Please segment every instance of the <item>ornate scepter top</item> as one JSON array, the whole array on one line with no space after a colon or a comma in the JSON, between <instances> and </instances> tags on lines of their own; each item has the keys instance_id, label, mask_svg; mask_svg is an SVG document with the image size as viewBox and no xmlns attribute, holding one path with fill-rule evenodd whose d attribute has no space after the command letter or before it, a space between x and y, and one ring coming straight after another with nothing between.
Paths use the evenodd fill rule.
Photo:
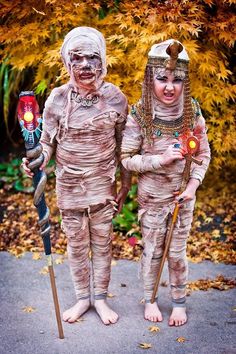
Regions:
<instances>
[{"instance_id":1,"label":"ornate scepter top","mask_svg":"<svg viewBox=\"0 0 236 354\"><path fill-rule=\"evenodd\" d=\"M21 128L22 134L26 144L27 144L27 148L31 148L35 146L39 139L42 131L41 129L42 119L39 112L39 107L33 91L22 91L19 96L19 100L17 109L18 113L18 118Z\"/></svg>"}]
</instances>

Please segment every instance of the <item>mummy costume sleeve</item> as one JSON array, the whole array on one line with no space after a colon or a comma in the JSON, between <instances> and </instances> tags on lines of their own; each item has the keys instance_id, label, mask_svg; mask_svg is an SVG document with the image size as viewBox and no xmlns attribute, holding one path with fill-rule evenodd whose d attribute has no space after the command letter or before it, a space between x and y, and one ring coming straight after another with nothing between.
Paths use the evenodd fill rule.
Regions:
<instances>
[{"instance_id":1,"label":"mummy costume sleeve","mask_svg":"<svg viewBox=\"0 0 236 354\"><path fill-rule=\"evenodd\" d=\"M142 155L140 150L143 143L143 138L141 133L141 129L137 122L135 121L133 117L129 115L125 129L123 138L122 142L121 155L123 165L127 170L141 173L150 171L151 172L156 170L161 167L160 162L160 155Z\"/></svg>"},{"instance_id":2,"label":"mummy costume sleeve","mask_svg":"<svg viewBox=\"0 0 236 354\"><path fill-rule=\"evenodd\" d=\"M200 146L199 150L196 155L198 159L203 161L201 166L195 164L191 172L190 177L190 178L194 178L199 180L201 184L202 183L210 161L210 149L206 131L205 120L202 115L197 119L196 125L194 129L194 135L198 138L200 142Z\"/></svg>"},{"instance_id":3,"label":"mummy costume sleeve","mask_svg":"<svg viewBox=\"0 0 236 354\"><path fill-rule=\"evenodd\" d=\"M58 119L55 110L54 99L57 89L54 89L51 93L46 102L43 114L43 130L42 135L40 141L43 147L43 152L46 156L47 161L49 161L53 154L55 150L56 146L56 142L55 138L58 130Z\"/></svg>"},{"instance_id":4,"label":"mummy costume sleeve","mask_svg":"<svg viewBox=\"0 0 236 354\"><path fill-rule=\"evenodd\" d=\"M116 138L116 149L117 161L120 162L121 149L122 137L123 129L124 131L126 121L124 120L125 121L116 124L115 132Z\"/></svg>"},{"instance_id":5,"label":"mummy costume sleeve","mask_svg":"<svg viewBox=\"0 0 236 354\"><path fill-rule=\"evenodd\" d=\"M120 167L121 183L122 187L127 189L128 190L130 189L131 181L131 172L127 170L126 169L120 162L121 161L121 149L122 137L125 126L126 121L126 117L122 122L118 122L116 126L116 151L117 159L118 163L120 163Z\"/></svg>"}]
</instances>

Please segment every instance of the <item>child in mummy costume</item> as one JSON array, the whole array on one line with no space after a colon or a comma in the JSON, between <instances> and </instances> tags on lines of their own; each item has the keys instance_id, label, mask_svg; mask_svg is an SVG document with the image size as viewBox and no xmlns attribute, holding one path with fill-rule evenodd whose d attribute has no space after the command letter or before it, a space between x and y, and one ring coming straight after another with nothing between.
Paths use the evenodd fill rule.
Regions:
<instances>
[{"instance_id":1,"label":"child in mummy costume","mask_svg":"<svg viewBox=\"0 0 236 354\"><path fill-rule=\"evenodd\" d=\"M145 309L144 315L145 319L155 322L162 321L163 317L156 301L151 303L151 299L163 252L165 237L168 226L168 222L171 218L176 202L181 206L172 237L168 254L169 279L171 288L171 295L173 308L169 321L169 326L180 326L187 322L186 308L185 303L188 268L186 256L186 243L191 225L195 200L195 194L198 187L202 182L210 160L210 151L206 133L205 122L197 102L190 97L189 90L188 66L189 60L187 53L181 43L173 40L167 41L154 45L149 52L142 92L142 99L137 105L132 107L124 132L122 143L122 164L127 170L139 172L138 189L139 215L144 247L141 264L144 287ZM200 148L194 156L203 162L201 166L192 162L190 174L186 189L182 193L178 194L182 182L185 163L186 141L192 134L200 141Z\"/></svg>"},{"instance_id":2,"label":"child in mummy costume","mask_svg":"<svg viewBox=\"0 0 236 354\"><path fill-rule=\"evenodd\" d=\"M43 148L44 161L41 170L46 166L54 152L56 156L56 189L58 206L62 217L62 225L67 237L69 264L78 302L74 306L63 313L63 320L71 323L76 321L90 306L91 301L90 276L93 276L94 306L104 324L116 323L118 316L106 303L106 299L110 277L112 255L111 250L112 220L115 210L114 204L120 210L130 187L130 174L121 165L121 190L116 195L115 175L120 155L121 136L127 117L127 102L125 97L117 87L104 81L106 73L106 50L104 37L95 29L87 27L78 27L69 32L65 38L61 50L62 59L70 76L70 81L66 84L52 90L45 104L43 130L40 142ZM23 159L24 168L27 174L32 175L28 167L29 160ZM89 257L91 251L91 266Z\"/></svg>"}]
</instances>

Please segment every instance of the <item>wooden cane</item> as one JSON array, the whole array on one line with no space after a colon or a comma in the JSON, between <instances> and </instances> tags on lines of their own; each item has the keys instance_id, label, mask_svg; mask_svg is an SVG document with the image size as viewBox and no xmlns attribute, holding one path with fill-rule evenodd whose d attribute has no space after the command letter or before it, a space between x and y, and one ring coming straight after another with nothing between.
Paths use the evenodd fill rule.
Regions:
<instances>
[{"instance_id":1,"label":"wooden cane","mask_svg":"<svg viewBox=\"0 0 236 354\"><path fill-rule=\"evenodd\" d=\"M52 255L48 255L47 257L47 261L50 278L51 287L52 291L54 305L57 322L59 337L60 339L64 339L64 336L62 324L60 313L59 303L58 299L56 286L55 279L54 271L53 266Z\"/></svg>"},{"instance_id":2,"label":"wooden cane","mask_svg":"<svg viewBox=\"0 0 236 354\"><path fill-rule=\"evenodd\" d=\"M169 249L174 229L177 219L180 207L178 203L176 202L171 221L169 226L167 232L165 239L165 246L161 261L160 266L155 283L151 299L151 303L154 303L158 289L163 269L164 265ZM191 163L194 162L200 166L203 162L197 159L192 156L199 148L200 144L197 138L192 136L187 139L186 145L187 143L187 149L188 153L185 156L186 161L185 166L183 173L183 177L179 193L180 195L186 188L187 184L189 180L190 174Z\"/></svg>"}]
</instances>

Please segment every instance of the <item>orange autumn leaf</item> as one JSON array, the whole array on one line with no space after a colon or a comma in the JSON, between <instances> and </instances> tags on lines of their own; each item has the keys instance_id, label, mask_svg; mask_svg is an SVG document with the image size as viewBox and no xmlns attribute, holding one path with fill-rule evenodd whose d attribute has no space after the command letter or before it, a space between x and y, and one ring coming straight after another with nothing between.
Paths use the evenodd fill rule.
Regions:
<instances>
[{"instance_id":1,"label":"orange autumn leaf","mask_svg":"<svg viewBox=\"0 0 236 354\"><path fill-rule=\"evenodd\" d=\"M64 258L63 257L59 257L61 258L57 258L55 261L55 264L60 265L58 264L63 264L64 262Z\"/></svg>"},{"instance_id":2,"label":"orange autumn leaf","mask_svg":"<svg viewBox=\"0 0 236 354\"><path fill-rule=\"evenodd\" d=\"M33 261L34 260L38 260L42 259L42 255L38 252L34 252L32 256Z\"/></svg>"},{"instance_id":3,"label":"orange autumn leaf","mask_svg":"<svg viewBox=\"0 0 236 354\"><path fill-rule=\"evenodd\" d=\"M107 296L108 298L112 298L116 296L117 295L111 294L113 293L108 293Z\"/></svg>"},{"instance_id":4,"label":"orange autumn leaf","mask_svg":"<svg viewBox=\"0 0 236 354\"><path fill-rule=\"evenodd\" d=\"M186 340L187 339L183 337L179 337L175 340L180 343L184 343Z\"/></svg>"},{"instance_id":5,"label":"orange autumn leaf","mask_svg":"<svg viewBox=\"0 0 236 354\"><path fill-rule=\"evenodd\" d=\"M151 326L147 329L151 332L160 332L160 328L157 326Z\"/></svg>"},{"instance_id":6,"label":"orange autumn leaf","mask_svg":"<svg viewBox=\"0 0 236 354\"><path fill-rule=\"evenodd\" d=\"M188 287L187 285L188 290L192 291L199 290L206 291L210 289L215 289L223 291L224 290L228 290L233 288L236 287L236 280L231 278L227 278L222 275L218 275L215 279L200 279L196 281L192 282L189 282Z\"/></svg>"},{"instance_id":7,"label":"orange autumn leaf","mask_svg":"<svg viewBox=\"0 0 236 354\"><path fill-rule=\"evenodd\" d=\"M45 266L38 272L42 275L47 275L49 272L48 268L49 267Z\"/></svg>"}]
</instances>

